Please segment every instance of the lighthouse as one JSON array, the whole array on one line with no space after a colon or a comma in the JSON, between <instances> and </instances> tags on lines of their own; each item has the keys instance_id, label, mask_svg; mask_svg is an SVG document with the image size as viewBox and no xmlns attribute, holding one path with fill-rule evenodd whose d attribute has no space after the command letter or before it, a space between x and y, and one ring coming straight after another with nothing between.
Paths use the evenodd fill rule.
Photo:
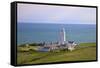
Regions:
<instances>
[{"instance_id":1,"label":"lighthouse","mask_svg":"<svg viewBox=\"0 0 100 68\"><path fill-rule=\"evenodd\" d=\"M65 44L66 38L66 33L64 28L62 28L60 32L60 42L61 44Z\"/></svg>"}]
</instances>

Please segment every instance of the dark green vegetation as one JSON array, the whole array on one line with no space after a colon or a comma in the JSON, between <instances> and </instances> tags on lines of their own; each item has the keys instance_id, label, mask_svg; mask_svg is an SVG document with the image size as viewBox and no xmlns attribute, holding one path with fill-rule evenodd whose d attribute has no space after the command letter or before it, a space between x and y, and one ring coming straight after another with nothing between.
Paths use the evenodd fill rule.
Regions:
<instances>
[{"instance_id":1,"label":"dark green vegetation","mask_svg":"<svg viewBox=\"0 0 100 68\"><path fill-rule=\"evenodd\" d=\"M60 50L59 52L55 51L51 52L37 52L36 49L38 47L35 43L35 47L33 43L33 46L32 44L28 46L23 45L21 46L22 45L18 46L17 50L18 48L17 52L18 50L17 55L17 64L30 64L45 63L59 62L68 61L85 61L92 60L96 60L96 43L82 43L78 45L75 50L71 51L65 50Z\"/></svg>"}]
</instances>

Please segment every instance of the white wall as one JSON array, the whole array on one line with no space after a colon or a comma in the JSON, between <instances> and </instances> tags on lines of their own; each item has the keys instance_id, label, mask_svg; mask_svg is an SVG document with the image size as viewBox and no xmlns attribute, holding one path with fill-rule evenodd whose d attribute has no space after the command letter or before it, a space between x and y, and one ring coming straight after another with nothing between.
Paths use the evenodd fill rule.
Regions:
<instances>
[{"instance_id":1,"label":"white wall","mask_svg":"<svg viewBox=\"0 0 100 68\"><path fill-rule=\"evenodd\" d=\"M12 0L0 0L0 68L14 68L14 67L10 65L10 2L14 1ZM70 68L99 68L100 60L99 62L95 62L81 63L77 63L63 64L49 65L32 66L27 66L25 67L34 68L32 67L37 68L67 68L65 67ZM57 3L72 4L76 4L83 5L81 4L86 5L95 5L100 7L100 0L23 0L23 1L38 2L42 2L53 3ZM100 47L100 45L98 49L100 53ZM100 20L98 21L99 27L100 25L100 24L99 25ZM100 13L97 14L99 14L99 18L98 19L100 18ZM100 34L100 31L97 32ZM99 55L99 60L100 58L100 54ZM99 39L100 41L100 38L98 35ZM100 9L99 10L100 12Z\"/></svg>"}]
</instances>

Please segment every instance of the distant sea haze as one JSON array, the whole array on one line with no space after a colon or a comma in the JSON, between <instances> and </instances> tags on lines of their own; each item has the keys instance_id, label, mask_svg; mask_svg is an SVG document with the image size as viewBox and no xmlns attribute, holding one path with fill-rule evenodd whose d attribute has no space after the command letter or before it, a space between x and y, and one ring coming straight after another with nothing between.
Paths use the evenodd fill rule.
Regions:
<instances>
[{"instance_id":1,"label":"distant sea haze","mask_svg":"<svg viewBox=\"0 0 100 68\"><path fill-rule=\"evenodd\" d=\"M66 41L72 40L73 41L74 41L78 43L91 42L96 42L96 25L94 24L54 24L38 23L17 23L17 44L20 45L20 44L33 43L48 42L55 42L59 41L60 37L60 32L62 28L65 28L66 34Z\"/></svg>"}]
</instances>

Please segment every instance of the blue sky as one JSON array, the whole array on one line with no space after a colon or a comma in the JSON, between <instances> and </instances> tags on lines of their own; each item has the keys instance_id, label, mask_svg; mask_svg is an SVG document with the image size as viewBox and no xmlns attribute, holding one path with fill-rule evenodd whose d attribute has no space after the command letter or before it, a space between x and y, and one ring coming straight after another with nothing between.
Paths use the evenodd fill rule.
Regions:
<instances>
[{"instance_id":1,"label":"blue sky","mask_svg":"<svg viewBox=\"0 0 100 68\"><path fill-rule=\"evenodd\" d=\"M18 16L17 14L18 23L54 23L61 24L59 23L68 24L96 24L96 8L93 8L79 7L63 6L59 6L45 5L44 5L28 4L18 4L17 12Z\"/></svg>"}]
</instances>

